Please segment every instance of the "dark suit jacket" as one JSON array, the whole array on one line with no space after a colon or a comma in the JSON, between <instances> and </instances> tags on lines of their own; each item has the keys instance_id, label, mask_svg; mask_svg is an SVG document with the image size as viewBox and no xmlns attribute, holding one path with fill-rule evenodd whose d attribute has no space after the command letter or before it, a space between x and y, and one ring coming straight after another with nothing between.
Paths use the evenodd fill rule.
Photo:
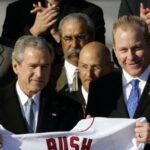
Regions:
<instances>
[{"instance_id":1,"label":"dark suit jacket","mask_svg":"<svg viewBox=\"0 0 150 150\"><path fill-rule=\"evenodd\" d=\"M35 14L30 14L30 10L33 9L32 3L37 3L37 1L33 0L25 1L27 0L19 0L21 1L14 2L8 5L6 12L6 16L3 27L2 36L4 38L10 39L14 41L14 42L21 36L28 32L29 28L33 25L35 17ZM62 0L60 7L59 21L58 22L65 16L73 12L82 12L86 14L91 18L94 23L96 36L96 40L100 41L100 42L104 43L105 39L105 35L104 37L105 31L105 25L104 21L103 12L101 8L93 4L82 0L77 2L74 0ZM44 36L50 43L56 44L54 40L50 35L49 32L41 35L42 36ZM42 0L40 1L43 2Z\"/></svg>"},{"instance_id":2,"label":"dark suit jacket","mask_svg":"<svg viewBox=\"0 0 150 150\"><path fill-rule=\"evenodd\" d=\"M69 97L76 101L84 106L86 105L85 100L83 94L81 90L81 86L80 86L78 91L73 91L68 94Z\"/></svg>"},{"instance_id":3,"label":"dark suit jacket","mask_svg":"<svg viewBox=\"0 0 150 150\"><path fill-rule=\"evenodd\" d=\"M1 45L1 40L0 43L0 77L2 81L3 82L0 82L1 83L2 83L4 84L0 84L0 87L2 87L9 84L15 77L16 76L13 71L12 69L11 58L12 52L12 48L4 45L2 43Z\"/></svg>"},{"instance_id":4,"label":"dark suit jacket","mask_svg":"<svg viewBox=\"0 0 150 150\"><path fill-rule=\"evenodd\" d=\"M89 97L87 107L86 114L90 114L93 116L109 117L120 118L127 118L129 117L125 102L124 101L122 87L122 76L120 72L114 72L99 79L91 84L89 92ZM146 117L147 121L150 122L150 75L143 92L140 99L137 109L133 118ZM146 147L145 150L150 148Z\"/></svg>"},{"instance_id":5,"label":"dark suit jacket","mask_svg":"<svg viewBox=\"0 0 150 150\"><path fill-rule=\"evenodd\" d=\"M51 91L45 88L41 91L40 107L36 132L41 132L60 131L69 130L73 128L80 119L83 118L82 110L81 105L73 101L71 101L66 97L59 94L59 96L55 91ZM28 133L26 123L24 118L22 115L21 109L19 103L17 95L15 88L15 82L12 83L12 84L5 88L0 90L0 124L2 124L6 129L17 134L26 133Z\"/></svg>"},{"instance_id":6,"label":"dark suit jacket","mask_svg":"<svg viewBox=\"0 0 150 150\"><path fill-rule=\"evenodd\" d=\"M114 72L101 78L96 81L93 82L90 86L88 101L87 109L87 113L88 113L94 116L114 117L118 117L127 118L129 117L127 110L126 105L124 101L122 87L122 76L120 72ZM147 82L144 90L142 94L140 99L139 104L135 113L134 118L142 117L146 117L148 122L150 122L150 79L150 75L149 78Z\"/></svg>"},{"instance_id":7,"label":"dark suit jacket","mask_svg":"<svg viewBox=\"0 0 150 150\"><path fill-rule=\"evenodd\" d=\"M50 88L55 89L56 89L57 92L67 92L67 93L69 92L69 88L67 83L67 79L66 72L64 66L64 59L61 59L61 60L58 64L54 65L52 65L52 68L50 76L49 84Z\"/></svg>"},{"instance_id":8,"label":"dark suit jacket","mask_svg":"<svg viewBox=\"0 0 150 150\"><path fill-rule=\"evenodd\" d=\"M64 65L64 59L60 59L62 60L57 64L52 66L52 71L51 71L49 84L52 89L56 89L56 91L62 93L66 95L69 93L70 93L67 81L67 77L66 72ZM80 79L79 78L78 83L80 87L81 85Z\"/></svg>"},{"instance_id":9,"label":"dark suit jacket","mask_svg":"<svg viewBox=\"0 0 150 150\"><path fill-rule=\"evenodd\" d=\"M84 119L86 116L85 115L86 105L85 100L83 94L81 90L81 86L80 86L78 91L73 91L69 93L68 94L69 97L75 101L81 104L82 106L83 113L84 115Z\"/></svg>"},{"instance_id":10,"label":"dark suit jacket","mask_svg":"<svg viewBox=\"0 0 150 150\"><path fill-rule=\"evenodd\" d=\"M148 0L122 0L120 5L119 12L118 16L120 17L124 15L135 15L139 16L140 5L141 1L143 3L145 8L150 8L150 1Z\"/></svg>"}]
</instances>

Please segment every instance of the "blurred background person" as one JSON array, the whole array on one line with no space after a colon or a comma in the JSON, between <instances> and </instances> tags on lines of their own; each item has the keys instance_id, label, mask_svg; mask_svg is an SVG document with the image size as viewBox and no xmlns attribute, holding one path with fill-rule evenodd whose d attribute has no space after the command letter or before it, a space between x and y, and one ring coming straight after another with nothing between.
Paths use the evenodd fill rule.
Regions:
<instances>
[{"instance_id":1,"label":"blurred background person","mask_svg":"<svg viewBox=\"0 0 150 150\"><path fill-rule=\"evenodd\" d=\"M86 1L82 0L38 0L19 0L17 1L12 3L8 5L6 12L6 17L4 22L2 34L2 38L10 40L14 42L22 35L27 34L40 35L42 36L53 45L57 46L58 42L59 41L56 42L54 37L52 36L56 33L53 31L57 31L59 22L63 17L71 13L75 12L79 12L87 14L91 19L93 22L95 27L96 39L97 40L103 43L105 43L105 25L104 21L103 12L101 8L96 5ZM30 13L31 10L36 13ZM57 29L55 30L52 29Z\"/></svg>"},{"instance_id":2,"label":"blurred background person","mask_svg":"<svg viewBox=\"0 0 150 150\"><path fill-rule=\"evenodd\" d=\"M90 18L86 15L82 13L72 13L63 18L59 24L59 28L60 36L61 43L64 55L64 57L62 58L60 63L56 65L53 65L52 72L50 80L51 84L50 82L51 87L53 87L59 92L64 93L62 94L67 94L73 90L73 82L74 74L76 71L78 64L79 54L82 47L89 42L94 40L94 27L92 22Z\"/></svg>"},{"instance_id":3,"label":"blurred background person","mask_svg":"<svg viewBox=\"0 0 150 150\"><path fill-rule=\"evenodd\" d=\"M77 101L82 104L83 108L84 112L85 111L88 100L88 96L90 83L107 74L108 74L113 71L114 67L113 66L113 62L111 61L111 57L109 49L99 42L94 41L85 45L81 50L79 57L78 65L80 81L81 82L81 86L79 86L79 90L77 91L72 92L68 95L70 96L76 101Z\"/></svg>"}]
</instances>

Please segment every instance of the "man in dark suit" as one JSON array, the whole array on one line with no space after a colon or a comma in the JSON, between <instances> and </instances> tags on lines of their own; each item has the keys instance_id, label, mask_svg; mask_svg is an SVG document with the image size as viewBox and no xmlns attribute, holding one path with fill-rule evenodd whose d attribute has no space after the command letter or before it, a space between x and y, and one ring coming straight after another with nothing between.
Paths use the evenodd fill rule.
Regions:
<instances>
[{"instance_id":1,"label":"man in dark suit","mask_svg":"<svg viewBox=\"0 0 150 150\"><path fill-rule=\"evenodd\" d=\"M113 47L115 54L122 69L122 74L118 72L114 72L106 76L101 78L95 83L91 84L87 108L87 114L90 114L92 116L116 117L127 118L132 118L146 117L147 121L150 122L150 100L149 102L150 96L150 55L149 51L150 47L149 42L149 37L147 25L143 20L138 17L132 16L124 16L114 23L113 28ZM137 122L135 130L136 137L138 142L150 143L150 134L149 132L150 128L149 123L141 123ZM135 81L139 82L136 87L132 87L131 82ZM137 99L137 102L133 103L134 105L130 103L136 99ZM131 94L136 91L134 94L131 101ZM149 150L149 144L144 148ZM131 110L132 110L134 116L131 116ZM130 110L130 106L132 105L132 109ZM136 112L133 112L134 108Z\"/></svg>"},{"instance_id":2,"label":"man in dark suit","mask_svg":"<svg viewBox=\"0 0 150 150\"><path fill-rule=\"evenodd\" d=\"M47 39L50 43L53 43L56 47L58 44L50 33L50 29L56 22L56 26L62 18L71 13L76 12L81 12L86 14L91 18L94 23L96 36L96 40L105 43L105 25L104 21L103 12L101 8L96 5L86 1L82 0L19 0L15 2L14 2L9 5L8 6L6 12L6 16L3 27L2 36L4 38L6 38L14 41L14 42L21 36L28 32L35 25L39 25L40 27L41 28L35 30L43 30L43 26L45 26L45 31L41 31L39 32L37 31L40 35ZM36 14L30 14L30 10L34 9L33 8L33 3L37 3L38 1L41 2L43 7L39 10L45 11L48 15L45 17L47 18L48 17L52 18L51 20L47 19L48 20L46 26L44 21L39 22L39 20L40 16L36 17ZM51 8L45 8L49 5L44 4L48 2ZM34 33L30 32L34 35ZM52 17L50 16L49 15L52 15Z\"/></svg>"},{"instance_id":3,"label":"man in dark suit","mask_svg":"<svg viewBox=\"0 0 150 150\"><path fill-rule=\"evenodd\" d=\"M118 17L120 17L126 15L134 15L139 16L144 19L147 22L149 30L150 33L150 1L144 0L122 0L120 5Z\"/></svg>"},{"instance_id":4,"label":"man in dark suit","mask_svg":"<svg viewBox=\"0 0 150 150\"><path fill-rule=\"evenodd\" d=\"M28 36L24 36L20 38L16 42L12 56L12 64L14 72L17 74L17 81L12 82L9 86L4 88L0 90L0 123L7 129L17 134L33 132L41 132L56 131L69 130L73 128L76 124L82 117L82 110L81 106L77 103L63 96L59 95L54 91L50 91L46 86L48 82L49 78L50 68L51 70L51 64L53 60L53 51L47 42L43 38L39 37ZM32 103L28 112L28 118L27 115L27 110L29 106L27 106L30 102Z\"/></svg>"},{"instance_id":5,"label":"man in dark suit","mask_svg":"<svg viewBox=\"0 0 150 150\"><path fill-rule=\"evenodd\" d=\"M119 12L118 16L120 17L126 15L133 15L140 16L140 6L141 2L143 4L145 8L150 8L150 2L146 0L121 0L119 11Z\"/></svg>"},{"instance_id":6,"label":"man in dark suit","mask_svg":"<svg viewBox=\"0 0 150 150\"><path fill-rule=\"evenodd\" d=\"M57 91L63 93L63 94L67 94L72 91L73 91L73 82L74 72L76 71L78 63L79 53L82 47L86 44L94 39L94 28L93 24L88 16L82 13L73 13L68 15L62 19L59 25L60 38L63 51L64 55L64 58L62 58L61 62L52 68L52 72L51 76L50 85L54 87Z\"/></svg>"},{"instance_id":7,"label":"man in dark suit","mask_svg":"<svg viewBox=\"0 0 150 150\"><path fill-rule=\"evenodd\" d=\"M94 42L90 42L84 46L81 50L79 57L78 67L79 71L79 74L82 86L80 86L79 91L73 92L72 92L68 95L72 96L73 99L79 102L83 105L84 108L86 108L87 102L88 100L89 86L91 82L113 71L113 63L111 62L111 58L109 49L99 42L93 41Z\"/></svg>"}]
</instances>

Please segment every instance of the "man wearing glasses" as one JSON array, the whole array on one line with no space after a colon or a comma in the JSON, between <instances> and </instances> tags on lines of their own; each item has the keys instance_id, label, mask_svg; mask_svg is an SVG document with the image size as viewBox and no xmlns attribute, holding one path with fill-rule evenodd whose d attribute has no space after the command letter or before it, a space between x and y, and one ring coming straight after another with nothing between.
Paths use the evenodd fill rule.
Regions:
<instances>
[{"instance_id":1,"label":"man wearing glasses","mask_svg":"<svg viewBox=\"0 0 150 150\"><path fill-rule=\"evenodd\" d=\"M111 62L110 52L109 49L99 42L94 41L87 44L82 48L79 56L78 67L79 71L79 75L82 85L83 86L80 86L79 90L75 92L71 92L70 95L72 98L82 104L84 112L86 107L88 99L89 87L91 82L109 73L113 70L113 62Z\"/></svg>"},{"instance_id":2,"label":"man wearing glasses","mask_svg":"<svg viewBox=\"0 0 150 150\"><path fill-rule=\"evenodd\" d=\"M61 63L56 66L53 67L52 75L51 78L50 82L51 87L53 87L59 92L66 94L71 93L69 92L74 91L73 86L73 81L74 75L77 70L78 61L79 57L79 53L82 47L89 42L93 40L94 40L94 28L93 24L87 15L80 13L72 13L62 19L59 25L60 38L61 42L62 49L64 54L64 58L62 59Z\"/></svg>"}]
</instances>

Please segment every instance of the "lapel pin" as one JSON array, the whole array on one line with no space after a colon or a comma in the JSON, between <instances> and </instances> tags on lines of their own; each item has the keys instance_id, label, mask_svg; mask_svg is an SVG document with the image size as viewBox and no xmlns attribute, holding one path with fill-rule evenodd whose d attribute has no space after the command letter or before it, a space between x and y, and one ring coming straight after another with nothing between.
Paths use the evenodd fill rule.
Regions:
<instances>
[{"instance_id":1,"label":"lapel pin","mask_svg":"<svg viewBox=\"0 0 150 150\"><path fill-rule=\"evenodd\" d=\"M56 113L52 113L52 116L57 116Z\"/></svg>"}]
</instances>

